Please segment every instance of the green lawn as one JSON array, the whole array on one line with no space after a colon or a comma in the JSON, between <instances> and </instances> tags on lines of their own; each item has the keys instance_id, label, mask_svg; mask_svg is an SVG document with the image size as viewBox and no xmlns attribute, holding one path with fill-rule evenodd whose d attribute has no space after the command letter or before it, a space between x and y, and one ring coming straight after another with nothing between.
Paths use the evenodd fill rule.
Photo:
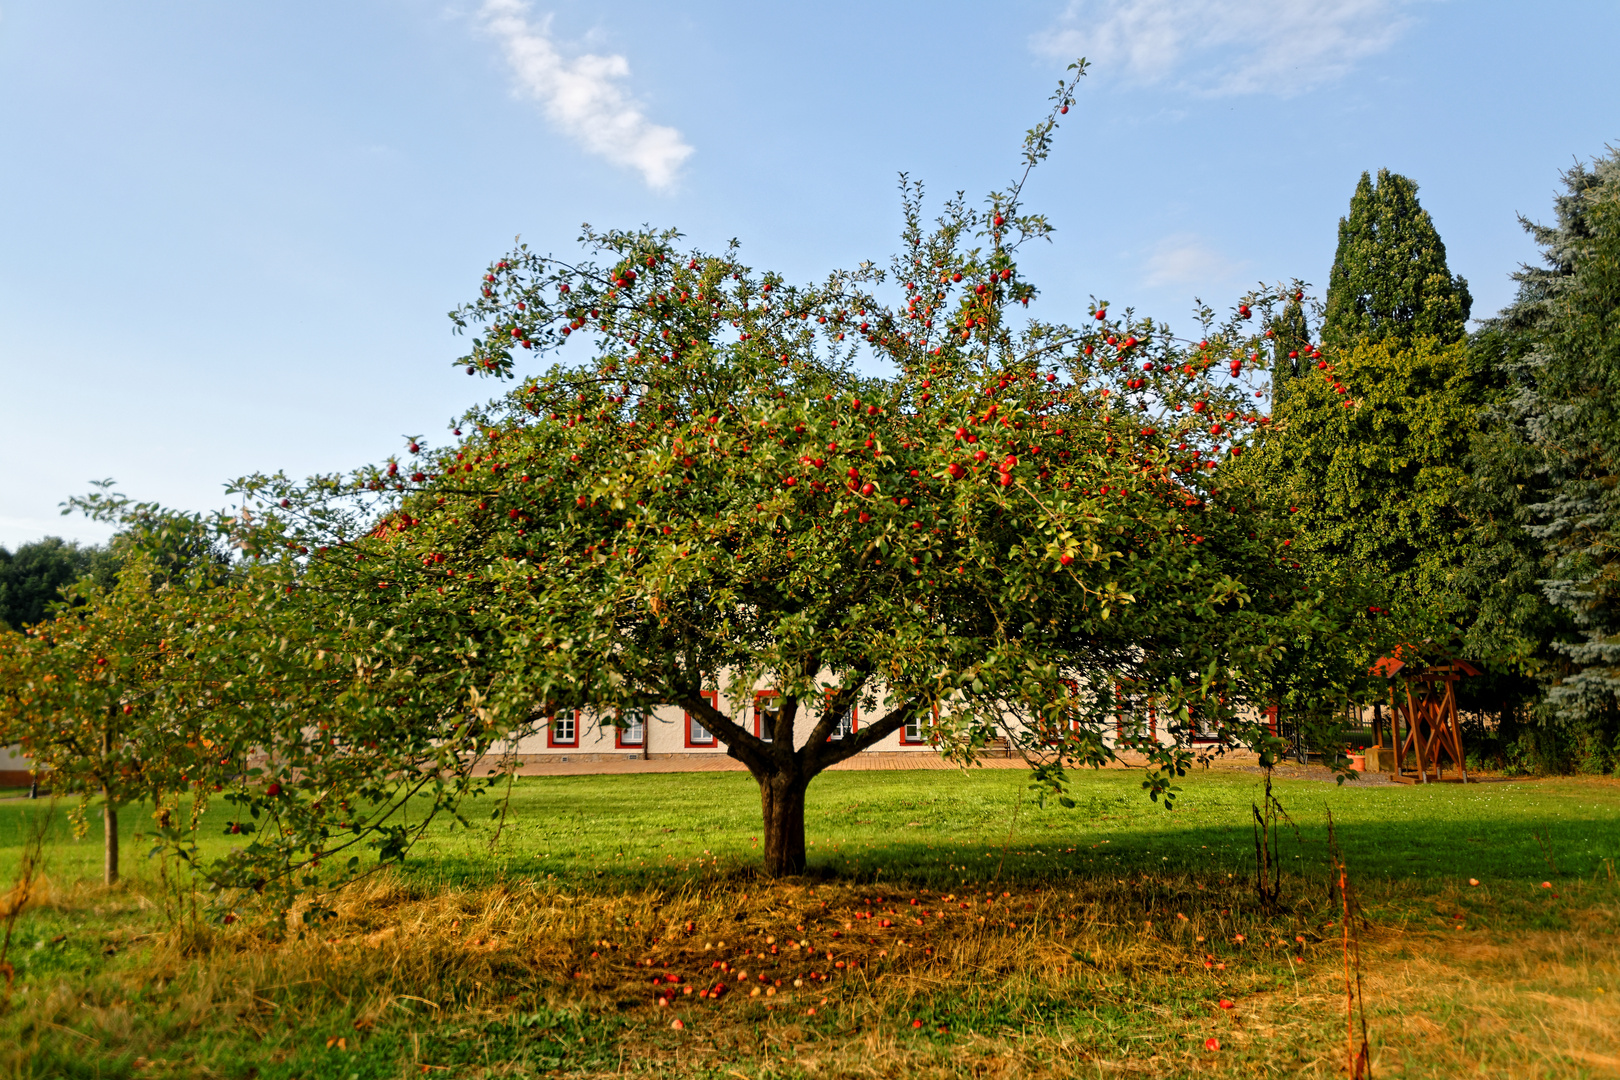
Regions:
<instances>
[{"instance_id":1,"label":"green lawn","mask_svg":"<svg viewBox=\"0 0 1620 1080\"><path fill-rule=\"evenodd\" d=\"M1047 882L1100 872L1179 870L1248 873L1254 864L1251 805L1258 799L1258 778L1225 771L1187 777L1176 808L1168 812L1145 798L1136 779L1121 773L1085 774L1074 785L1075 810L1039 803L1021 772L827 773L813 784L807 816L812 868L842 875L903 877L915 883L949 887L1000 872L1005 879ZM1308 874L1324 867L1327 815L1331 810L1347 859L1359 875L1420 879L1438 885L1461 877L1535 883L1553 876L1591 877L1606 859L1620 858L1620 786L1558 781L1394 788L1281 780L1277 793L1301 832L1290 854ZM752 779L735 773L679 776L550 778L518 784L502 843L491 852L488 829L439 837L421 854L423 871L454 882L551 873L570 879L597 871L650 878L702 872L698 860L718 859L722 867L751 865L757 852L758 804Z\"/></svg>"},{"instance_id":2,"label":"green lawn","mask_svg":"<svg viewBox=\"0 0 1620 1080\"><path fill-rule=\"evenodd\" d=\"M1020 771L832 772L814 781L806 819L812 872L867 878L877 875L944 887L997 874L1008 880L1050 881L1100 872L1151 872L1167 869L1250 874L1254 858L1251 806L1259 797L1258 777L1226 770L1190 774L1170 812L1145 798L1134 775L1122 772L1080 773L1071 788L1076 810L1038 800ZM624 884L699 878L757 863L759 807L753 780L740 772L518 779L499 843L492 846L498 804L487 796L465 809L473 830L451 829L447 820L413 851L407 873L426 883L472 884L539 876L575 882L605 874ZM1620 782L1569 780L1399 787L1278 780L1275 789L1300 832L1285 854L1309 874L1325 867L1327 814L1332 812L1348 863L1359 877L1416 881L1437 888L1468 877L1533 884L1551 878L1590 878L1620 854ZM64 804L53 832L50 873L63 882L100 874L101 816L92 810L84 838L73 838ZM47 803L0 802L0 879L12 876L27 820ZM128 875L150 875L140 834L151 820L133 807L120 820ZM226 806L219 804L205 816L197 833L204 856L228 849Z\"/></svg>"},{"instance_id":3,"label":"green lawn","mask_svg":"<svg viewBox=\"0 0 1620 1080\"><path fill-rule=\"evenodd\" d=\"M1018 771L827 773L812 785L807 821L812 873L795 883L758 878L758 795L744 773L519 779L497 843L489 797L467 810L470 831L439 822L403 870L355 889L316 937L277 942L260 935L247 898L233 899L244 919L223 927L221 905L160 884L137 809L123 813L126 885L100 889L99 814L77 840L63 815L53 825L45 902L19 919L11 954L17 990L0 1024L0 1076L340 1077L591 1075L830 1076L1058 1076L1129 1071L1145 1075L1334 1076L1344 1033L1339 914L1326 891L1328 811L1371 922L1361 929L1377 1075L1599 1076L1620 1067L1620 885L1620 782L1584 779L1395 788L1280 779L1276 791L1299 830L1283 837L1286 907L1270 914L1253 903L1253 813L1260 777L1227 770L1189 775L1173 812L1149 802L1129 772L1082 774L1072 788L1076 810L1040 803ZM819 959L742 960L778 975L779 995L653 1005L642 961L712 982L708 960L803 937L850 952L850 971L799 987ZM29 820L45 803L0 801L0 875L13 876ZM205 856L228 845L223 805L207 813L198 832ZM899 911L889 938L856 921L860 911ZM911 927L909 916L932 907L950 920Z\"/></svg>"}]
</instances>

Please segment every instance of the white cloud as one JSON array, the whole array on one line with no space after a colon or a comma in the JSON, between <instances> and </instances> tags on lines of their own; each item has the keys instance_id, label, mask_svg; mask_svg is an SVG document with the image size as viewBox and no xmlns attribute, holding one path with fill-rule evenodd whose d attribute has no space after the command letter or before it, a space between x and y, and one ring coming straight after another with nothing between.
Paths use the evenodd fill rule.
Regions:
<instances>
[{"instance_id":1,"label":"white cloud","mask_svg":"<svg viewBox=\"0 0 1620 1080\"><path fill-rule=\"evenodd\" d=\"M548 20L538 26L527 19L528 4L520 0L487 0L480 13L484 28L498 40L515 77L517 93L538 101L551 122L590 151L616 164L639 169L649 187L666 188L674 181L677 169L693 151L675 128L653 124L626 92L621 81L629 76L629 64L622 55L584 54L567 60L551 40Z\"/></svg>"},{"instance_id":2,"label":"white cloud","mask_svg":"<svg viewBox=\"0 0 1620 1080\"><path fill-rule=\"evenodd\" d=\"M1097 75L1123 74L1131 81L1147 84L1166 82L1209 95L1265 93L1289 96L1344 77L1360 61L1389 48L1412 22L1402 11L1411 0L1072 0L1057 24L1031 39L1035 52L1068 60L1083 55L1095 63Z\"/></svg>"},{"instance_id":3,"label":"white cloud","mask_svg":"<svg viewBox=\"0 0 1620 1080\"><path fill-rule=\"evenodd\" d=\"M1211 290L1219 286L1236 282L1242 275L1242 264L1232 261L1210 247L1199 238L1190 234L1180 234L1163 239L1144 265L1144 283L1149 287L1190 286Z\"/></svg>"}]
</instances>

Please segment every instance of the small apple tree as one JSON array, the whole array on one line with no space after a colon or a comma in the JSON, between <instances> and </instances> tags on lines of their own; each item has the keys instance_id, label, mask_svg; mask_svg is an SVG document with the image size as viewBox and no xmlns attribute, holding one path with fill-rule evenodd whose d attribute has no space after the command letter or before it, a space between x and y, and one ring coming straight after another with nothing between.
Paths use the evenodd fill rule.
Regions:
<instances>
[{"instance_id":1,"label":"small apple tree","mask_svg":"<svg viewBox=\"0 0 1620 1080\"><path fill-rule=\"evenodd\" d=\"M104 827L104 880L109 886L119 880L119 809L128 803L148 802L165 818L177 808L173 795L214 776L219 753L214 713L206 692L187 693L193 664L175 634L175 590L158 582L158 569L143 552L129 557L110 586L85 577L66 589L55 619L41 622L21 633L6 631L0 646L0 741L19 743L53 793L81 796L73 818L80 835L89 827L85 814L94 800L100 800Z\"/></svg>"},{"instance_id":2,"label":"small apple tree","mask_svg":"<svg viewBox=\"0 0 1620 1080\"><path fill-rule=\"evenodd\" d=\"M56 619L0 655L0 738L21 741L57 789L104 797L108 818L108 878L116 874L116 814L119 803L150 801L158 814L154 838L188 861L197 857L193 833L210 800L221 799L235 807L224 832L237 839L226 855L195 867L228 901L234 888L268 894L284 910L303 896L308 917L320 916L319 890L400 858L442 810L451 812L484 783L465 766L489 750L491 729L478 717L479 681L488 674L467 663L486 627L462 638L457 612L441 602L396 602L388 582L355 572L364 554L311 552L250 511L207 521L136 502L105 487L69 504L118 527L128 561L111 589L81 581ZM387 546L389 532L363 497L372 487L361 481L342 505L364 538ZM316 478L310 490L349 489L348 481ZM321 524L332 535L346 535L343 522L327 514ZM241 551L233 562L216 555L224 543Z\"/></svg>"}]
</instances>

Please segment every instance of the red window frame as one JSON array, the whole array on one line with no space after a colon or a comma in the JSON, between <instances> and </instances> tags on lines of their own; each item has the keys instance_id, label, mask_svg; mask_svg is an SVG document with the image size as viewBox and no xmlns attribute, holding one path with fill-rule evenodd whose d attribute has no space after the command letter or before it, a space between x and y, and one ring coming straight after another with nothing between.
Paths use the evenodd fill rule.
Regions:
<instances>
[{"instance_id":1,"label":"red window frame","mask_svg":"<svg viewBox=\"0 0 1620 1080\"><path fill-rule=\"evenodd\" d=\"M625 728L615 724L615 748L620 749L641 749L646 745L647 729L647 723L650 718L649 714L643 713L641 738L636 741L627 741Z\"/></svg>"},{"instance_id":2,"label":"red window frame","mask_svg":"<svg viewBox=\"0 0 1620 1080\"><path fill-rule=\"evenodd\" d=\"M694 739L693 730L695 724L701 729L701 723L688 711L683 713L684 742L686 748L711 748L718 745L718 739L715 733L704 728L707 737L707 741L698 741ZM718 710L718 692L711 690L701 692L701 696L713 707Z\"/></svg>"},{"instance_id":3,"label":"red window frame","mask_svg":"<svg viewBox=\"0 0 1620 1080\"><path fill-rule=\"evenodd\" d=\"M755 736L768 742L771 738L763 733L762 716L762 700L780 701L781 695L778 691L756 691L754 695L753 716Z\"/></svg>"},{"instance_id":4,"label":"red window frame","mask_svg":"<svg viewBox=\"0 0 1620 1080\"><path fill-rule=\"evenodd\" d=\"M579 744L579 738L581 710L574 710L572 721L572 740L564 742L557 739L556 734L556 726L557 716L549 715L546 720L547 732L547 748L577 748Z\"/></svg>"},{"instance_id":5,"label":"red window frame","mask_svg":"<svg viewBox=\"0 0 1620 1080\"><path fill-rule=\"evenodd\" d=\"M917 723L918 738L914 740L908 737L907 729L910 725L903 725L899 732L899 743L903 746L921 746L930 744L930 740L925 735L922 721L920 719ZM939 705L935 702L931 708L931 724L937 725L939 717Z\"/></svg>"}]
</instances>

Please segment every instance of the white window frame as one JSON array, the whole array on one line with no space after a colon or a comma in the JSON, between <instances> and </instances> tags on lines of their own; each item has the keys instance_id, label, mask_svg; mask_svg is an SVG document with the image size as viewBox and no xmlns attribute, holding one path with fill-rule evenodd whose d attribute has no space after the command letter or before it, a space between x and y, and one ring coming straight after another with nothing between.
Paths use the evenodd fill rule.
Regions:
<instances>
[{"instance_id":1,"label":"white window frame","mask_svg":"<svg viewBox=\"0 0 1620 1080\"><path fill-rule=\"evenodd\" d=\"M561 714L553 716L549 721L549 745L554 748L578 748L578 718L576 710L566 710ZM565 738L562 733L565 729L568 734Z\"/></svg>"},{"instance_id":2,"label":"white window frame","mask_svg":"<svg viewBox=\"0 0 1620 1080\"><path fill-rule=\"evenodd\" d=\"M621 715L625 725L618 729L619 734L618 741L620 746L627 747L641 747L645 745L646 735L646 714L639 710L632 710Z\"/></svg>"}]
</instances>

